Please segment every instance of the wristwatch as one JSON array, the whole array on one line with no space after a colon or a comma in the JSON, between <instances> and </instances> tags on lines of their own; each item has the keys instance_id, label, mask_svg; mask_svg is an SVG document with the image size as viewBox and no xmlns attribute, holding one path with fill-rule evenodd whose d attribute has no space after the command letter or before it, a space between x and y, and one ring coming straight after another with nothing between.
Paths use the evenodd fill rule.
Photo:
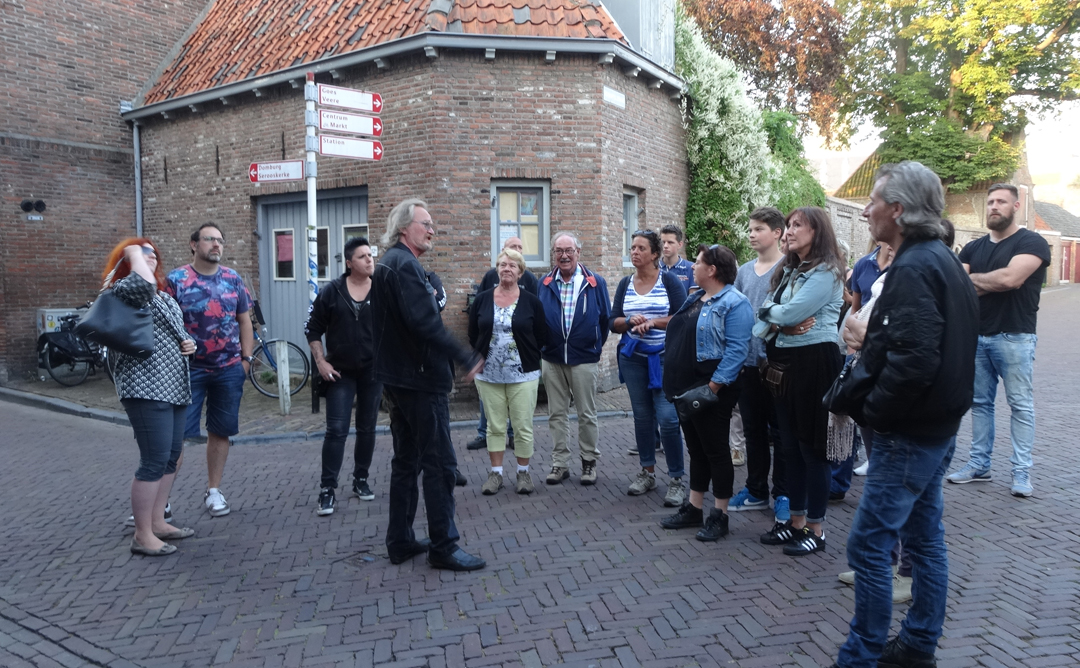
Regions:
<instances>
[{"instance_id":1,"label":"wristwatch","mask_svg":"<svg viewBox=\"0 0 1080 668\"><path fill-rule=\"evenodd\" d=\"M243 355L242 360L248 362L249 364L253 362L255 360L254 356L244 356Z\"/></svg>"}]
</instances>

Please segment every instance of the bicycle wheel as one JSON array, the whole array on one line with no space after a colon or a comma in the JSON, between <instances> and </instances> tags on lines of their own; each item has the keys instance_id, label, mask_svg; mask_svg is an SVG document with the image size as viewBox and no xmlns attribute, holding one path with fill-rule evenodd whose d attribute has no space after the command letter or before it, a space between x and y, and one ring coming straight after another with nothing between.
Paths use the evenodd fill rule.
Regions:
<instances>
[{"instance_id":1,"label":"bicycle wheel","mask_svg":"<svg viewBox=\"0 0 1080 668\"><path fill-rule=\"evenodd\" d=\"M42 359L49 374L57 383L66 386L76 386L82 383L88 376L90 369L90 362L76 360L67 354L45 342Z\"/></svg>"},{"instance_id":2,"label":"bicycle wheel","mask_svg":"<svg viewBox=\"0 0 1080 668\"><path fill-rule=\"evenodd\" d=\"M115 384L115 370L117 359L117 353L103 346L101 351L104 369L109 379Z\"/></svg>"},{"instance_id":3,"label":"bicycle wheel","mask_svg":"<svg viewBox=\"0 0 1080 668\"><path fill-rule=\"evenodd\" d=\"M277 340L265 341L254 353L254 359L250 365L249 376L252 383L259 392L266 396L278 398L278 377L275 353ZM290 379L290 395L295 395L305 386L310 374L310 366L307 356L300 347L287 341L288 353L288 363Z\"/></svg>"}]
</instances>

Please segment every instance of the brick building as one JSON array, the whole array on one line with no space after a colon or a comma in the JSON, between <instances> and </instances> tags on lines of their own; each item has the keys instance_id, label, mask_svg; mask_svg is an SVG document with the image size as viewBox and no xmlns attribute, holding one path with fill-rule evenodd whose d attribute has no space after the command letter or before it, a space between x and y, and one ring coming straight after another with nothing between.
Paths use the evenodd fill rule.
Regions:
<instances>
[{"instance_id":1,"label":"brick building","mask_svg":"<svg viewBox=\"0 0 1080 668\"><path fill-rule=\"evenodd\" d=\"M409 196L425 199L439 232L435 250L422 261L442 277L450 299L443 319L464 338L466 297L492 263L505 235L522 236L529 267L539 274L550 267L549 239L560 230L576 231L584 244L582 262L609 278L612 287L625 268L627 232L683 220L688 184L680 106L683 82L672 74L674 5L668 0L633 3L611 13L599 2L576 0L415 0L392 3L336 2L332 0L241 0L210 6L124 118L140 125L140 161L146 232L161 245L170 263L179 265L189 257L186 238L196 224L210 219L219 223L228 242L225 263L240 270L262 303L272 333L303 344L302 325L307 310L305 183L250 184L247 173L250 162L304 159L304 75L313 70L318 82L381 93L384 157L378 162L319 157L318 166L319 279L331 279L341 272L340 250L348 236L365 233L376 245L391 206ZM606 386L617 382L611 346L603 370Z\"/></svg>"},{"instance_id":2,"label":"brick building","mask_svg":"<svg viewBox=\"0 0 1080 668\"><path fill-rule=\"evenodd\" d=\"M99 0L21 0L0 6L4 29L0 41L0 197L0 334L0 383L35 366L35 314L38 307L73 307L93 297L107 250L134 229L135 205L132 128L120 117L120 101L135 98L150 76L205 7L205 0L179 0L168 3L118 3ZM44 211L22 211L23 201L44 203Z\"/></svg>"}]
</instances>

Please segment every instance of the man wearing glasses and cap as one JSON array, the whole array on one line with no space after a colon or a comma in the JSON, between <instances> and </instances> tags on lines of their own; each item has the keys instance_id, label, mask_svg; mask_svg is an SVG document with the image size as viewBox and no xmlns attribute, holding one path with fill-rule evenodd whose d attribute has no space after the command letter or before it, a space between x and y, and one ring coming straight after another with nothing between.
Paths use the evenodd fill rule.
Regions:
<instances>
[{"instance_id":1,"label":"man wearing glasses and cap","mask_svg":"<svg viewBox=\"0 0 1080 668\"><path fill-rule=\"evenodd\" d=\"M598 424L595 406L598 363L609 332L610 302L608 289L605 280L579 263L581 244L573 233L561 232L554 237L551 245L555 266L540 282L538 293L544 308L550 334L547 345L541 350L543 382L548 396L549 426L553 442L553 466L545 482L550 485L559 484L569 477L570 452L569 447L569 409L572 396L578 413L578 438L582 464L581 485L591 485L596 483Z\"/></svg>"}]
</instances>

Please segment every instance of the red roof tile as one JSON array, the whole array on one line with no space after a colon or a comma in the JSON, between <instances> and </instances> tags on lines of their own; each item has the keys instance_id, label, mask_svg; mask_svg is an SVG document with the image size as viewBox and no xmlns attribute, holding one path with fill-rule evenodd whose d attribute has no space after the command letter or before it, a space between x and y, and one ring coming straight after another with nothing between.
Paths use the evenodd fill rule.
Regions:
<instances>
[{"instance_id":1,"label":"red roof tile","mask_svg":"<svg viewBox=\"0 0 1080 668\"><path fill-rule=\"evenodd\" d=\"M607 38L626 41L613 20L598 0L394 0L218 0L144 98L146 105L258 76L424 32L462 32L468 34L587 38ZM439 8L449 6L449 14Z\"/></svg>"}]
</instances>

